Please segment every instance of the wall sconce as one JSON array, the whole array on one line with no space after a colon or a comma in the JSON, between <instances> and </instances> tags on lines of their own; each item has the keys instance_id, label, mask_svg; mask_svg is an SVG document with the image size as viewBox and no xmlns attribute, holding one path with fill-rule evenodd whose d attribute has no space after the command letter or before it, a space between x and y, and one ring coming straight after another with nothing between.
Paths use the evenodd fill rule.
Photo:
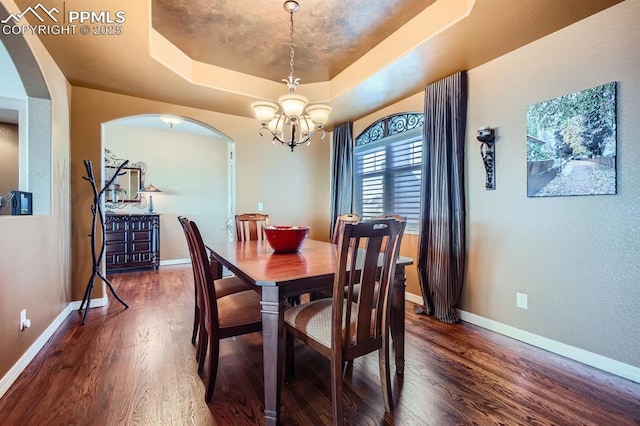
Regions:
<instances>
[{"instance_id":1,"label":"wall sconce","mask_svg":"<svg viewBox=\"0 0 640 426\"><path fill-rule=\"evenodd\" d=\"M148 197L147 205L148 207L148 213L153 213L153 199L152 197L153 193L161 193L162 191L156 187L152 185L147 185L143 190L139 191L142 194L146 194Z\"/></svg>"},{"instance_id":2,"label":"wall sconce","mask_svg":"<svg viewBox=\"0 0 640 426\"><path fill-rule=\"evenodd\" d=\"M481 144L480 151L486 173L486 180L485 187L487 190L491 190L495 189L495 147L494 149L495 130L489 127L482 127L477 130L477 139Z\"/></svg>"}]
</instances>

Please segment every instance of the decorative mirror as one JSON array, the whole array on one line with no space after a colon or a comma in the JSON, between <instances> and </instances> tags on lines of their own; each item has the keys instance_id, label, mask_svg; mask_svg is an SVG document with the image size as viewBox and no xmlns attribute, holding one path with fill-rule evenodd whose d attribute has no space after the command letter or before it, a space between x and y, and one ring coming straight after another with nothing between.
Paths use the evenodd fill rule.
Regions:
<instances>
[{"instance_id":1,"label":"decorative mirror","mask_svg":"<svg viewBox=\"0 0 640 426\"><path fill-rule=\"evenodd\" d=\"M112 202L116 203L121 202L135 202L139 201L138 197L138 193L142 186L142 173L140 168L130 167L125 167L121 169L120 174L116 177L111 186L105 193L105 200L108 202ZM117 167L109 166L105 166L105 181L109 181L113 175L117 171Z\"/></svg>"},{"instance_id":2,"label":"decorative mirror","mask_svg":"<svg viewBox=\"0 0 640 426\"><path fill-rule=\"evenodd\" d=\"M147 165L141 161L133 163L129 162L126 167L122 168L119 174L114 180L111 186L105 192L105 208L111 210L123 207L127 205L139 207L145 207L140 205L143 201L140 196L140 192L144 187L144 177ZM116 171L126 160L117 157L109 150L105 148L105 174L104 181L108 182Z\"/></svg>"}]
</instances>

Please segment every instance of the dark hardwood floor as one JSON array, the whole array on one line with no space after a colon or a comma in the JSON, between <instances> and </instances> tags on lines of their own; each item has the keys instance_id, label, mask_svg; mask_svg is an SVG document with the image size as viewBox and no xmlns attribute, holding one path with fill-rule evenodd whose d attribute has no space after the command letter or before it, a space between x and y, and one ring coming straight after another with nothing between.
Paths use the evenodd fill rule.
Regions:
<instances>
[{"instance_id":1,"label":"dark hardwood floor","mask_svg":"<svg viewBox=\"0 0 640 426\"><path fill-rule=\"evenodd\" d=\"M213 402L204 403L204 385L196 371L195 348L190 344L193 309L192 273L189 266L162 267L159 272L137 272L112 276L112 283L132 308L125 310L112 298L108 307L91 309L87 326L81 326L81 316L74 311L0 401L0 425L262 425L263 393L261 335L255 334L224 340L221 345L220 364ZM396 411L385 414L380 390L376 353L358 359L345 375L345 420L349 425L640 425L640 385L468 324L447 325L430 318L413 314L413 305L408 302L405 379L392 378ZM329 363L310 349L300 345L296 349L296 379L284 387L282 398L282 419L284 425L318 425L331 424Z\"/></svg>"}]
</instances>

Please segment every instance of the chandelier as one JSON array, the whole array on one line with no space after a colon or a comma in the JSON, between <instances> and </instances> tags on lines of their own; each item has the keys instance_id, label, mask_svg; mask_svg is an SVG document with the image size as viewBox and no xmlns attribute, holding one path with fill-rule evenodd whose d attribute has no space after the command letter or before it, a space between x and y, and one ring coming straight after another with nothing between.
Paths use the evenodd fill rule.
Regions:
<instances>
[{"instance_id":1,"label":"chandelier","mask_svg":"<svg viewBox=\"0 0 640 426\"><path fill-rule=\"evenodd\" d=\"M256 118L260 123L261 127L259 133L263 136L262 130L268 131L273 137L273 143L279 142L289 147L293 151L296 146L304 144L309 145L313 135L319 132L325 137L325 132L323 127L333 109L327 105L316 104L307 106L308 100L303 96L296 94L296 89L301 79L294 77L294 50L293 37L294 25L293 14L301 9L297 1L289 0L284 2L283 6L290 16L290 73L288 77L282 80L288 86L288 93L280 97L277 104L264 101L256 102L251 105Z\"/></svg>"}]
</instances>

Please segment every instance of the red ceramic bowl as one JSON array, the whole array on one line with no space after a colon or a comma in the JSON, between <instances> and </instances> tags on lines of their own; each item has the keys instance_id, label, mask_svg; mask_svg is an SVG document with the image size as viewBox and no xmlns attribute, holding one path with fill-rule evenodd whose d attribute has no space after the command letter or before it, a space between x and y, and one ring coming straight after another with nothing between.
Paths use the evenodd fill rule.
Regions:
<instances>
[{"instance_id":1,"label":"red ceramic bowl","mask_svg":"<svg viewBox=\"0 0 640 426\"><path fill-rule=\"evenodd\" d=\"M297 252L304 242L309 232L310 228L305 226L266 226L264 230L266 238L273 250L277 253L290 253Z\"/></svg>"}]
</instances>

